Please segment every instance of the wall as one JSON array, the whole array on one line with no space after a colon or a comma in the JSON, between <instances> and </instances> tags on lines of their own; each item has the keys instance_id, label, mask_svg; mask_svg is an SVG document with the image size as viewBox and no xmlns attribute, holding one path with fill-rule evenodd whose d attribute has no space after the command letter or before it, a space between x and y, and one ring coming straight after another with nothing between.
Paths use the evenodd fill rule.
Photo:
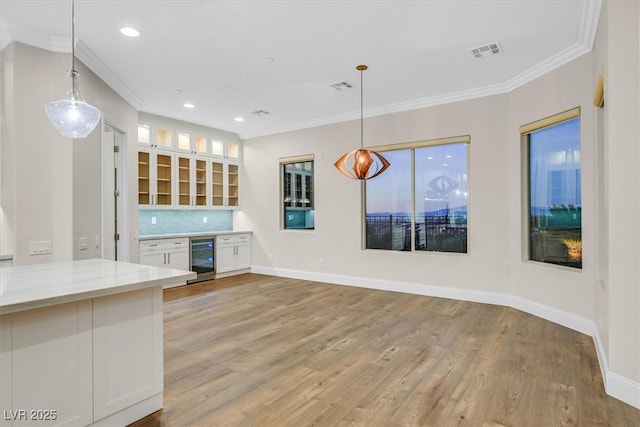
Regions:
<instances>
[{"instance_id":1,"label":"wall","mask_svg":"<svg viewBox=\"0 0 640 427\"><path fill-rule=\"evenodd\" d=\"M118 248L118 260L138 262L137 220L137 136L138 112L83 64L76 60L76 66L80 74L79 90L87 102L101 110L103 115L102 122L107 121L127 134L119 154L123 156L124 174L121 180L119 202L128 207L125 218L119 218L119 231L121 238ZM74 247L74 259L101 258L103 244L112 244L110 239L104 239L96 249L93 237L102 235L102 186L103 166L110 164L102 159L102 130L100 125L85 139L75 141L73 155L73 207L74 229L73 241ZM87 250L79 251L79 236L88 236L90 245ZM64 87L61 80L60 87Z\"/></svg>"},{"instance_id":2,"label":"wall","mask_svg":"<svg viewBox=\"0 0 640 427\"><path fill-rule=\"evenodd\" d=\"M60 136L50 123L43 108L47 102L60 98L63 93L57 80L47 77L58 75L65 76L68 65L67 57L17 43L12 43L3 50L2 67L5 71L4 86L1 96L6 118L2 123L3 201L2 246L0 252L14 254L14 265L41 263L72 259L73 214L71 209L73 194L72 165L73 140ZM53 253L47 255L29 256L29 241L51 240ZM63 80L61 88L66 88Z\"/></svg>"},{"instance_id":3,"label":"wall","mask_svg":"<svg viewBox=\"0 0 640 427\"><path fill-rule=\"evenodd\" d=\"M244 144L244 193L242 218L236 218L235 227L254 229L253 266L275 272L326 274L332 280L368 284L386 282L391 289L430 292L479 300L496 301L496 295L511 295L549 317L558 312L565 313L565 323L576 323L581 330L593 316L593 248L591 231L586 231L585 269L581 271L522 262L522 195L520 139L519 126L577 106L583 106L582 129L591 129L593 118L590 105L592 91L591 56L587 55L511 93L412 111L365 119L365 145L371 146L470 134L469 254L415 253L361 250L361 202L360 183L346 179L334 169L333 163L340 155L356 146L359 138L359 123L354 121L247 140ZM279 200L278 158L305 154L315 154L316 228L314 232L281 231L278 226ZM593 185L593 138L583 130L586 184ZM594 197L585 194L583 212L584 229L592 228Z\"/></svg>"},{"instance_id":4,"label":"wall","mask_svg":"<svg viewBox=\"0 0 640 427\"><path fill-rule=\"evenodd\" d=\"M605 106L604 110L607 179L606 188L608 199L607 203L608 255L608 282L604 283L608 298L609 336L607 390L616 386L616 392L623 393L640 403L640 265L640 225L637 220L640 209L640 195L637 190L640 185L640 170L637 165L640 158L640 78L640 2L609 1L604 4L607 9L607 29L605 73Z\"/></svg>"},{"instance_id":5,"label":"wall","mask_svg":"<svg viewBox=\"0 0 640 427\"><path fill-rule=\"evenodd\" d=\"M14 42L2 50L3 88L1 98L6 118L2 123L3 205L1 252L14 255L14 265L33 264L100 256L100 249L93 249L82 253L78 251L78 235L92 236L101 235L101 135L100 130L95 130L88 138L75 140L61 136L50 123L43 108L46 103L64 97L67 71L70 58L69 54L56 53ZM87 101L101 109L106 117L110 117L132 136L137 134L137 112L84 66L76 60L80 75L80 91ZM29 241L51 240L52 254L29 256ZM123 201L129 206L135 206L136 180L130 177L123 191ZM131 229L125 231L131 251L124 259L137 260L137 238ZM126 146L127 170L136 171L136 146L135 142ZM137 226L137 209L130 209L124 224Z\"/></svg>"},{"instance_id":6,"label":"wall","mask_svg":"<svg viewBox=\"0 0 640 427\"><path fill-rule=\"evenodd\" d=\"M243 211L235 214L234 226L254 230L253 271L330 282L489 302L513 306L594 336L609 394L640 408L640 293L639 286L640 231L636 219L640 204L638 160L639 156L638 19L638 2L606 2L602 16L605 21L599 33L595 52L583 56L507 94L365 119L365 145L370 146L470 134L469 255L361 250L361 185L346 179L333 168L333 162L342 154L358 146L359 123L354 121L244 140ZM583 271L524 261L520 126L580 105L581 109ZM315 154L316 231L283 231L279 229L279 157ZM606 106L604 114L592 105L593 90L601 68L607 69Z\"/></svg>"}]
</instances>

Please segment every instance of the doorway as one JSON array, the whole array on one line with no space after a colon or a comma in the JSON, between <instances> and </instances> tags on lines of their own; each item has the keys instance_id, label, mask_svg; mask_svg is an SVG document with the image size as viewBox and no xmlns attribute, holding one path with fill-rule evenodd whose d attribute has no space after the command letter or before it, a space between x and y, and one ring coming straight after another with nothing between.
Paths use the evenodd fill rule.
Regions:
<instances>
[{"instance_id":1,"label":"doorway","mask_svg":"<svg viewBox=\"0 0 640 427\"><path fill-rule=\"evenodd\" d=\"M126 248L119 236L124 235L125 206L124 199L121 189L124 182L124 158L126 133L109 121L105 120L102 139L102 258L116 261L125 259Z\"/></svg>"}]
</instances>

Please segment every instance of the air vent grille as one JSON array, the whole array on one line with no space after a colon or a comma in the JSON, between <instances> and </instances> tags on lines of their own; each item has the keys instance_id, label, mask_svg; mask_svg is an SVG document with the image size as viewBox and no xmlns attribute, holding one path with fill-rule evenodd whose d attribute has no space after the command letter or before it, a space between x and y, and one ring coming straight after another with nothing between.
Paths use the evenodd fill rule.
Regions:
<instances>
[{"instance_id":1,"label":"air vent grille","mask_svg":"<svg viewBox=\"0 0 640 427\"><path fill-rule=\"evenodd\" d=\"M501 44L498 42L494 42L488 44L471 48L469 50L475 58L485 57L497 54L503 51Z\"/></svg>"},{"instance_id":2,"label":"air vent grille","mask_svg":"<svg viewBox=\"0 0 640 427\"><path fill-rule=\"evenodd\" d=\"M336 90L340 91L345 89L349 89L353 87L354 86L350 83L346 81L340 81L342 82L338 82L330 84L330 87Z\"/></svg>"},{"instance_id":3,"label":"air vent grille","mask_svg":"<svg viewBox=\"0 0 640 427\"><path fill-rule=\"evenodd\" d=\"M270 112L263 110L256 110L251 113L257 116L265 116L270 114Z\"/></svg>"}]
</instances>

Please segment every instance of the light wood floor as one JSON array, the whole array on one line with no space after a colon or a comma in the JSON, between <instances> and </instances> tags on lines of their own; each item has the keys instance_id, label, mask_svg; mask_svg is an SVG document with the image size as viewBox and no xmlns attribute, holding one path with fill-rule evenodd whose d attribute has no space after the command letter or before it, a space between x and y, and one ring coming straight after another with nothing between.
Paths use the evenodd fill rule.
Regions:
<instances>
[{"instance_id":1,"label":"light wood floor","mask_svg":"<svg viewBox=\"0 0 640 427\"><path fill-rule=\"evenodd\" d=\"M134 426L421 426L524 427L571 426L640 426L640 411L605 394L592 338L530 315L505 307L250 274L166 290L164 312L165 372L164 409L140 421Z\"/></svg>"}]
</instances>

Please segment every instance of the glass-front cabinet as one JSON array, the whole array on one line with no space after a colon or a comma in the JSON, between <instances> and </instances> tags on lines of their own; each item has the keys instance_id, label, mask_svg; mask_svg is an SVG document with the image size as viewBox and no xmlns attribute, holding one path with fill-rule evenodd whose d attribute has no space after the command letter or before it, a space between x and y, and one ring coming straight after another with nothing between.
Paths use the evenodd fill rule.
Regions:
<instances>
[{"instance_id":1,"label":"glass-front cabinet","mask_svg":"<svg viewBox=\"0 0 640 427\"><path fill-rule=\"evenodd\" d=\"M177 156L177 164L178 206L184 207L187 206L194 206L207 207L207 160L193 156Z\"/></svg>"},{"instance_id":2,"label":"glass-front cabinet","mask_svg":"<svg viewBox=\"0 0 640 427\"><path fill-rule=\"evenodd\" d=\"M241 147L240 142L226 141L197 127L190 129L186 123L184 128L173 128L152 115L141 114L141 122L138 126L138 206L152 207L192 208L194 207L231 209L239 207L240 185L240 167Z\"/></svg>"},{"instance_id":3,"label":"glass-front cabinet","mask_svg":"<svg viewBox=\"0 0 640 427\"><path fill-rule=\"evenodd\" d=\"M221 207L234 208L239 207L239 165L234 163L215 161L211 161L212 181L211 193L212 197L211 205L214 207Z\"/></svg>"},{"instance_id":4,"label":"glass-front cabinet","mask_svg":"<svg viewBox=\"0 0 640 427\"><path fill-rule=\"evenodd\" d=\"M151 151L141 151L138 152L138 201L139 205L150 206L171 206L173 202L172 200L173 190L173 156L170 154L162 154Z\"/></svg>"}]
</instances>

